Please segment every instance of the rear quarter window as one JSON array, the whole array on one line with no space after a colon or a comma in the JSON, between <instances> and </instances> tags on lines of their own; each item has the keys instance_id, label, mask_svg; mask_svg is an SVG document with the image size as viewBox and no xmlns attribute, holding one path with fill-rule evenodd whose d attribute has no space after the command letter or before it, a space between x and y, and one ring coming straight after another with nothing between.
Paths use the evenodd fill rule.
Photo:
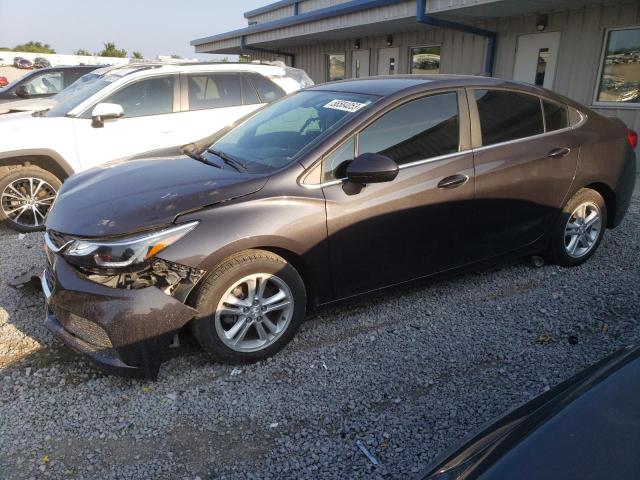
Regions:
<instances>
[{"instance_id":1,"label":"rear quarter window","mask_svg":"<svg viewBox=\"0 0 640 480\"><path fill-rule=\"evenodd\" d=\"M262 101L266 103L272 102L286 95L285 94L284 90L267 78L259 74L250 74L251 81Z\"/></svg>"}]
</instances>

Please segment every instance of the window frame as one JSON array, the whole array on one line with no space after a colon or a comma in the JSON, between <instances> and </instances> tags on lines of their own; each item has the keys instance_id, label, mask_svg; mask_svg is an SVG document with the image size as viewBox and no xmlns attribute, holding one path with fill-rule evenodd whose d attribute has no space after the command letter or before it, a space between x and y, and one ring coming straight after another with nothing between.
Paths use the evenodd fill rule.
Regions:
<instances>
[{"instance_id":1,"label":"window frame","mask_svg":"<svg viewBox=\"0 0 640 480\"><path fill-rule=\"evenodd\" d=\"M417 93L408 96L390 104L374 114L347 134L337 142L315 162L307 168L299 178L298 183L306 188L321 188L343 183L347 178L334 179L315 184L304 183L320 162L320 179L324 179L324 164L326 159L354 137L355 147L355 158L360 154L360 133L386 114L410 102L435 95L453 93L457 95L459 122L459 140L458 151L443 155L432 157L398 165L399 171L450 158L472 152L470 112L465 87L448 87L441 89Z\"/></svg>"},{"instance_id":2,"label":"window frame","mask_svg":"<svg viewBox=\"0 0 640 480\"><path fill-rule=\"evenodd\" d=\"M93 109L97 105L104 102L108 98L116 94L122 90L136 83L158 77L170 77L173 81L173 98L172 111L167 113L130 117L122 117L119 121L129 120L139 118L145 118L176 113L181 111L180 108L181 99L180 86L181 81L177 73L158 72L158 74L146 76L137 77L110 90L99 98L91 102L88 107L87 107L73 117L85 119L91 119L91 113Z\"/></svg>"},{"instance_id":3,"label":"window frame","mask_svg":"<svg viewBox=\"0 0 640 480\"><path fill-rule=\"evenodd\" d=\"M440 52L440 60L442 57L442 44L441 43L437 44L430 44L410 45L408 48L408 66L407 70L409 75L428 75L426 74L416 73L412 73L412 50L419 48L439 48ZM441 69L439 66L438 70L438 74L440 73Z\"/></svg>"},{"instance_id":4,"label":"window frame","mask_svg":"<svg viewBox=\"0 0 640 480\"><path fill-rule=\"evenodd\" d=\"M612 27L603 29L602 43L600 55L598 61L599 61L592 99L592 106L602 108L631 109L640 109L640 102L636 103L616 102L604 102L598 100L600 86L602 78L604 72L606 51L610 33L614 31L631 30L640 30L640 24L635 25L620 27Z\"/></svg>"},{"instance_id":5,"label":"window frame","mask_svg":"<svg viewBox=\"0 0 640 480\"><path fill-rule=\"evenodd\" d=\"M325 77L327 82L331 82L345 80L347 79L347 56L346 52L330 52L325 54L325 70L326 72ZM331 56L342 56L344 59L344 74L342 79L331 80L330 75L330 60Z\"/></svg>"},{"instance_id":6,"label":"window frame","mask_svg":"<svg viewBox=\"0 0 640 480\"><path fill-rule=\"evenodd\" d=\"M585 113L563 102L541 95L524 91L516 88L483 86L466 87L467 100L469 105L471 140L471 145L473 150L482 150L527 141L545 136L553 135L566 132L577 128L583 125L587 117ZM487 145L483 144L480 118L475 96L475 90L492 90L506 91L536 97L539 101L543 123L543 132L538 134ZM568 123L567 127L551 131L547 131L543 101L563 106L567 109L567 119ZM577 116L579 120L574 123L573 118Z\"/></svg>"}]
</instances>

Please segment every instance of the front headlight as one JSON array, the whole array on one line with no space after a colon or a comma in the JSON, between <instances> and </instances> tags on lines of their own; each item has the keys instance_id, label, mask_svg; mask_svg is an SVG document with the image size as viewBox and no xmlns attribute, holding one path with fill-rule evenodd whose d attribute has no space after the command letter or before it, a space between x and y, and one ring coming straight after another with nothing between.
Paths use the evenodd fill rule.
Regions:
<instances>
[{"instance_id":1,"label":"front headlight","mask_svg":"<svg viewBox=\"0 0 640 480\"><path fill-rule=\"evenodd\" d=\"M192 222L153 232L138 235L120 240L108 241L74 240L63 254L74 264L91 269L96 267L109 269L124 268L138 263L142 263L150 259L180 239L195 228L199 222Z\"/></svg>"}]
</instances>

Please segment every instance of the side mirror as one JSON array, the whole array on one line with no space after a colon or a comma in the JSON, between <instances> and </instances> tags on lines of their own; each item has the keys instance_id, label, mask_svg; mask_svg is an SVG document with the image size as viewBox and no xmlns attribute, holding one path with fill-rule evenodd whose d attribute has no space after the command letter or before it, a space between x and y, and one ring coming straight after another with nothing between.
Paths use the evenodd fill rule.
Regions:
<instances>
[{"instance_id":1,"label":"side mirror","mask_svg":"<svg viewBox=\"0 0 640 480\"><path fill-rule=\"evenodd\" d=\"M124 113L122 106L118 104L106 103L98 103L93 109L91 114L92 116L92 126L95 128L102 128L105 121L113 121L117 119L122 117Z\"/></svg>"},{"instance_id":2,"label":"side mirror","mask_svg":"<svg viewBox=\"0 0 640 480\"><path fill-rule=\"evenodd\" d=\"M19 97L24 98L28 97L29 95L29 93L26 87L27 86L22 85L20 86L19 86L14 90L14 94Z\"/></svg>"},{"instance_id":3,"label":"side mirror","mask_svg":"<svg viewBox=\"0 0 640 480\"><path fill-rule=\"evenodd\" d=\"M398 174L399 170L398 164L392 159L386 156L376 153L364 153L355 158L347 167L346 175L349 180L356 183L363 184L388 182L395 179Z\"/></svg>"}]
</instances>

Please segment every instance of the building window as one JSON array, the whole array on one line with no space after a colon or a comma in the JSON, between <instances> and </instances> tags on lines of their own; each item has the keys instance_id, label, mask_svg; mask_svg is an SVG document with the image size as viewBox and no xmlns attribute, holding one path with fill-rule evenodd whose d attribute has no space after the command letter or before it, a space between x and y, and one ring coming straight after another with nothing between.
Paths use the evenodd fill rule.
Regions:
<instances>
[{"instance_id":1,"label":"building window","mask_svg":"<svg viewBox=\"0 0 640 480\"><path fill-rule=\"evenodd\" d=\"M640 27L623 29L612 29L607 32L601 63L601 72L596 99L597 103L613 103L640 104Z\"/></svg>"},{"instance_id":2,"label":"building window","mask_svg":"<svg viewBox=\"0 0 640 480\"><path fill-rule=\"evenodd\" d=\"M435 74L439 73L440 67L440 46L432 46L430 47L412 47L410 50L410 74Z\"/></svg>"},{"instance_id":3,"label":"building window","mask_svg":"<svg viewBox=\"0 0 640 480\"><path fill-rule=\"evenodd\" d=\"M329 82L333 81L342 80L346 78L345 71L345 54L328 54L327 57L327 79Z\"/></svg>"}]
</instances>

